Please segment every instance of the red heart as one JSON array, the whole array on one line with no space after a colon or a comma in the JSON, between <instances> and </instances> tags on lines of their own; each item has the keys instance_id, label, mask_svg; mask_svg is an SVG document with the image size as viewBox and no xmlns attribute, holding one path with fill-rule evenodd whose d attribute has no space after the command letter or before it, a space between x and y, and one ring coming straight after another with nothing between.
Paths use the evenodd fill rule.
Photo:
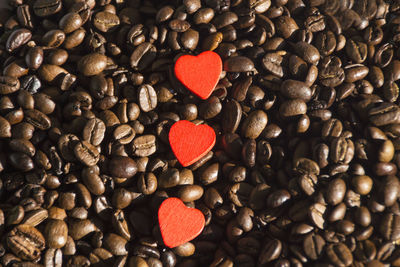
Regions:
<instances>
[{"instance_id":1,"label":"red heart","mask_svg":"<svg viewBox=\"0 0 400 267\"><path fill-rule=\"evenodd\" d=\"M201 158L205 155L211 150L215 143L216 137L214 130L210 126L206 125L195 125L195 124L185 120L181 120L173 124L170 130L169 135L169 141L173 152L180 163L184 167L188 166L192 164Z\"/></svg>"},{"instance_id":2,"label":"red heart","mask_svg":"<svg viewBox=\"0 0 400 267\"><path fill-rule=\"evenodd\" d=\"M179 57L175 64L175 69L174 67L175 74L179 81L184 85L192 92L199 97L203 99L207 99L211 94L217 84L219 80L220 75L222 71L222 61L220 57L217 53L210 51L206 51L196 56L186 55Z\"/></svg>"},{"instance_id":3,"label":"red heart","mask_svg":"<svg viewBox=\"0 0 400 267\"><path fill-rule=\"evenodd\" d=\"M158 217L161 234L165 245L171 248L181 245L197 237L202 231L204 227L205 221L203 213L197 209L186 207L180 199L176 198L167 198L160 206L158 212Z\"/></svg>"}]
</instances>

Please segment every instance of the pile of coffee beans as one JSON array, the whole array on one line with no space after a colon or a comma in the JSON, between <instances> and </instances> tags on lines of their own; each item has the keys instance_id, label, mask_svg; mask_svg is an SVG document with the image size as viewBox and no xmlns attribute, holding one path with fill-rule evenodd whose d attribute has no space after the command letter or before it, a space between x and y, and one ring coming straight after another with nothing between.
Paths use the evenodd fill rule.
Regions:
<instances>
[{"instance_id":1,"label":"pile of coffee beans","mask_svg":"<svg viewBox=\"0 0 400 267\"><path fill-rule=\"evenodd\" d=\"M0 266L106 266L153 267L220 266L400 266L400 109L399 100L400 62L400 0L0 0L10 6L0 10ZM156 213L161 202L168 197L179 197L188 207L195 207L204 213L206 224L201 236L172 250L163 244ZM202 100L191 94L174 76L174 62L183 54L197 55L207 49L218 53L223 61L223 71L215 89L208 99ZM168 139L169 128L178 120L188 120L196 124L207 124L215 130L217 141L215 147L197 162L185 168L180 165L171 151Z\"/></svg>"}]
</instances>

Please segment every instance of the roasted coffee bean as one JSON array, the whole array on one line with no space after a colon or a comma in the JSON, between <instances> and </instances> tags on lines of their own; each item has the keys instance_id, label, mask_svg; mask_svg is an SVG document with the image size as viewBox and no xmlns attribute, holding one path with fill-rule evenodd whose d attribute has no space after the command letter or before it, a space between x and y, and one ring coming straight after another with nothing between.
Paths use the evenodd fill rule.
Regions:
<instances>
[{"instance_id":1,"label":"roasted coffee bean","mask_svg":"<svg viewBox=\"0 0 400 267\"><path fill-rule=\"evenodd\" d=\"M289 16L279 16L275 24L277 34L278 34L281 36L285 39L287 39L292 36L293 33L299 29L299 27L295 21L294 19Z\"/></svg>"},{"instance_id":2,"label":"roasted coffee bean","mask_svg":"<svg viewBox=\"0 0 400 267\"><path fill-rule=\"evenodd\" d=\"M368 115L369 119L374 125L378 126L382 126L394 123L398 123L399 120L400 122L400 111L398 107L389 103L382 103L376 107L372 108L368 111Z\"/></svg>"},{"instance_id":3,"label":"roasted coffee bean","mask_svg":"<svg viewBox=\"0 0 400 267\"><path fill-rule=\"evenodd\" d=\"M18 79L16 78L5 76L0 76L0 94L8 94L13 93L19 90L20 88L20 83Z\"/></svg>"},{"instance_id":4,"label":"roasted coffee bean","mask_svg":"<svg viewBox=\"0 0 400 267\"><path fill-rule=\"evenodd\" d=\"M144 135L134 139L132 143L133 147L134 153L137 156L144 157L149 156L155 153L157 148L156 141L156 137L153 135Z\"/></svg>"},{"instance_id":5,"label":"roasted coffee bean","mask_svg":"<svg viewBox=\"0 0 400 267\"><path fill-rule=\"evenodd\" d=\"M241 106L237 101L233 100L232 100L228 102L227 102L222 112L223 112L222 117L223 115L222 127L225 132L230 133L234 133L237 129L241 120L242 114L242 110Z\"/></svg>"},{"instance_id":6,"label":"roasted coffee bean","mask_svg":"<svg viewBox=\"0 0 400 267\"><path fill-rule=\"evenodd\" d=\"M102 32L109 32L113 31L118 27L120 23L120 19L119 18L116 14L110 12L104 11L102 11L95 14L93 20L93 24L95 28Z\"/></svg>"},{"instance_id":7,"label":"roasted coffee bean","mask_svg":"<svg viewBox=\"0 0 400 267\"><path fill-rule=\"evenodd\" d=\"M381 217L381 222L379 228L379 230L382 235L386 240L391 241L396 240L399 238L400 232L400 228L399 224L400 222L400 218L399 216L392 213L387 213Z\"/></svg>"},{"instance_id":8,"label":"roasted coffee bean","mask_svg":"<svg viewBox=\"0 0 400 267\"><path fill-rule=\"evenodd\" d=\"M36 0L33 6L33 10L35 14L36 15L40 17L44 17L52 15L60 11L62 7L62 1L60 0L38 0L37 2Z\"/></svg>"},{"instance_id":9,"label":"roasted coffee bean","mask_svg":"<svg viewBox=\"0 0 400 267\"><path fill-rule=\"evenodd\" d=\"M339 266L350 266L353 262L353 256L351 252L347 246L343 243L340 243L336 244L331 244L327 246L326 251L329 261L333 263L334 265Z\"/></svg>"},{"instance_id":10,"label":"roasted coffee bean","mask_svg":"<svg viewBox=\"0 0 400 267\"><path fill-rule=\"evenodd\" d=\"M325 224L324 214L326 210L326 206L322 204L318 203L314 203L316 204L311 205L309 209L309 216L311 220L318 228L323 229L324 229L324 222Z\"/></svg>"},{"instance_id":11,"label":"roasted coffee bean","mask_svg":"<svg viewBox=\"0 0 400 267\"><path fill-rule=\"evenodd\" d=\"M365 61L367 57L367 46L366 44L361 42L357 42L351 39L349 39L346 43L345 49L346 51L347 56L355 63L361 63Z\"/></svg>"},{"instance_id":12,"label":"roasted coffee bean","mask_svg":"<svg viewBox=\"0 0 400 267\"><path fill-rule=\"evenodd\" d=\"M271 239L273 240L269 240L262 248L258 261L261 264L265 264L272 261L276 259L280 256L282 249L282 242L276 239Z\"/></svg>"},{"instance_id":13,"label":"roasted coffee bean","mask_svg":"<svg viewBox=\"0 0 400 267\"><path fill-rule=\"evenodd\" d=\"M63 49L55 49L51 51L46 59L45 59L48 64L56 65L60 66L64 64L67 60L69 56L67 51Z\"/></svg>"},{"instance_id":14,"label":"roasted coffee bean","mask_svg":"<svg viewBox=\"0 0 400 267\"><path fill-rule=\"evenodd\" d=\"M42 44L45 46L51 47L55 48L60 46L64 41L66 36L64 32L60 30L56 29L52 30L51 30L44 34L44 35L42 38Z\"/></svg>"},{"instance_id":15,"label":"roasted coffee bean","mask_svg":"<svg viewBox=\"0 0 400 267\"><path fill-rule=\"evenodd\" d=\"M30 48L25 57L25 62L28 67L29 68L34 70L38 69L41 65L44 59L43 53L43 49L40 47L32 47L34 48Z\"/></svg>"},{"instance_id":16,"label":"roasted coffee bean","mask_svg":"<svg viewBox=\"0 0 400 267\"><path fill-rule=\"evenodd\" d=\"M307 102L311 99L311 89L304 83L299 81L293 80L286 80L281 84L281 88L280 89L282 94L286 97L292 99L301 99Z\"/></svg>"},{"instance_id":17,"label":"roasted coffee bean","mask_svg":"<svg viewBox=\"0 0 400 267\"><path fill-rule=\"evenodd\" d=\"M93 54L86 55L80 59L77 66L79 71L84 75L87 76L91 76L99 74L106 68L107 64L107 57L101 54L97 53L93 53Z\"/></svg>"},{"instance_id":18,"label":"roasted coffee bean","mask_svg":"<svg viewBox=\"0 0 400 267\"><path fill-rule=\"evenodd\" d=\"M286 117L291 117L305 114L307 111L307 107L306 103L303 100L297 99L293 100L288 100L284 102L281 104L279 112L281 116Z\"/></svg>"},{"instance_id":19,"label":"roasted coffee bean","mask_svg":"<svg viewBox=\"0 0 400 267\"><path fill-rule=\"evenodd\" d=\"M46 240L46 245L52 248L59 248L63 247L66 243L67 242L68 230L67 224L64 221L60 220L49 220L46 224L46 226L44 232L44 236Z\"/></svg>"},{"instance_id":20,"label":"roasted coffee bean","mask_svg":"<svg viewBox=\"0 0 400 267\"><path fill-rule=\"evenodd\" d=\"M128 157L122 156L117 156L119 157L114 157L110 160L108 169L109 169L111 175L115 177L127 178L131 178L132 177L136 174L137 170L137 166L136 162L132 159Z\"/></svg>"},{"instance_id":21,"label":"roasted coffee bean","mask_svg":"<svg viewBox=\"0 0 400 267\"><path fill-rule=\"evenodd\" d=\"M241 56L236 56L238 57L232 57L228 59L228 60L224 62L224 70L228 71L229 72L250 72L254 70L254 64L249 58Z\"/></svg>"},{"instance_id":22,"label":"roasted coffee bean","mask_svg":"<svg viewBox=\"0 0 400 267\"><path fill-rule=\"evenodd\" d=\"M267 53L263 58L263 66L266 70L279 77L283 77L284 75L284 70L282 66L283 57L278 53Z\"/></svg>"},{"instance_id":23,"label":"roasted coffee bean","mask_svg":"<svg viewBox=\"0 0 400 267\"><path fill-rule=\"evenodd\" d=\"M94 166L99 160L99 156L100 158L99 152L96 147L86 141L80 141L74 146L73 151L75 155L75 156L79 161L88 166Z\"/></svg>"},{"instance_id":24,"label":"roasted coffee bean","mask_svg":"<svg viewBox=\"0 0 400 267\"><path fill-rule=\"evenodd\" d=\"M155 46L149 42L144 42L136 47L136 48L133 52L130 57L130 66L136 70L136 69L140 71L147 67L152 61L156 59L156 52L157 50Z\"/></svg>"},{"instance_id":25,"label":"roasted coffee bean","mask_svg":"<svg viewBox=\"0 0 400 267\"><path fill-rule=\"evenodd\" d=\"M170 21L168 25L169 25L170 29L177 32L183 32L187 31L190 27L190 23L184 20L176 19L174 19Z\"/></svg>"},{"instance_id":26,"label":"roasted coffee bean","mask_svg":"<svg viewBox=\"0 0 400 267\"><path fill-rule=\"evenodd\" d=\"M294 43L294 48L297 55L301 58L307 62L311 64L317 64L320 58L320 54L318 50L313 46L303 41L295 44Z\"/></svg>"},{"instance_id":27,"label":"roasted coffee bean","mask_svg":"<svg viewBox=\"0 0 400 267\"><path fill-rule=\"evenodd\" d=\"M157 104L157 95L154 89L151 85L141 85L138 91L138 96L139 104L140 108L145 112L148 112L156 108Z\"/></svg>"},{"instance_id":28,"label":"roasted coffee bean","mask_svg":"<svg viewBox=\"0 0 400 267\"><path fill-rule=\"evenodd\" d=\"M309 257L313 260L316 260L321 257L322 253L323 250L326 243L324 239L320 235L312 233L306 236L303 242L303 247L304 251L308 257Z\"/></svg>"},{"instance_id":29,"label":"roasted coffee bean","mask_svg":"<svg viewBox=\"0 0 400 267\"><path fill-rule=\"evenodd\" d=\"M6 43L6 50L11 53L12 52L25 44L31 39L32 35L31 31L30 31L27 29L21 28L23 29L18 29L13 31L9 36Z\"/></svg>"},{"instance_id":30,"label":"roasted coffee bean","mask_svg":"<svg viewBox=\"0 0 400 267\"><path fill-rule=\"evenodd\" d=\"M118 141L119 143L123 144L127 144L131 142L134 138L135 136L135 132L131 126L126 124L121 124L114 130L113 135L114 139Z\"/></svg>"},{"instance_id":31,"label":"roasted coffee bean","mask_svg":"<svg viewBox=\"0 0 400 267\"><path fill-rule=\"evenodd\" d=\"M10 249L19 257L24 260L34 260L40 257L40 253L45 247L45 238L35 227L24 224L20 224L9 232L7 236L7 244Z\"/></svg>"},{"instance_id":32,"label":"roasted coffee bean","mask_svg":"<svg viewBox=\"0 0 400 267\"><path fill-rule=\"evenodd\" d=\"M67 34L72 32L78 29L82 24L82 20L80 15L76 13L71 12L66 14L60 19L59 23L59 27L63 32Z\"/></svg>"},{"instance_id":33,"label":"roasted coffee bean","mask_svg":"<svg viewBox=\"0 0 400 267\"><path fill-rule=\"evenodd\" d=\"M104 123L101 119L93 118L88 121L83 129L83 131L82 136L84 140L89 142L93 145L96 146L100 145L104 137L105 132L106 128Z\"/></svg>"},{"instance_id":34,"label":"roasted coffee bean","mask_svg":"<svg viewBox=\"0 0 400 267\"><path fill-rule=\"evenodd\" d=\"M267 117L266 113L260 110L256 110L258 111L253 111L245 120L242 125L241 132L244 137L249 138L255 139L259 136L266 126L268 121L268 117Z\"/></svg>"},{"instance_id":35,"label":"roasted coffee bean","mask_svg":"<svg viewBox=\"0 0 400 267\"><path fill-rule=\"evenodd\" d=\"M82 170L82 179L87 188L92 194L97 195L101 195L106 191L105 186L99 174L99 171L96 165L91 167L87 167Z\"/></svg>"},{"instance_id":36,"label":"roasted coffee bean","mask_svg":"<svg viewBox=\"0 0 400 267\"><path fill-rule=\"evenodd\" d=\"M395 202L400 192L400 185L399 181L397 177L392 175L390 176L386 176L382 182L381 186L380 186L378 195L380 202L386 206L392 206Z\"/></svg>"}]
</instances>

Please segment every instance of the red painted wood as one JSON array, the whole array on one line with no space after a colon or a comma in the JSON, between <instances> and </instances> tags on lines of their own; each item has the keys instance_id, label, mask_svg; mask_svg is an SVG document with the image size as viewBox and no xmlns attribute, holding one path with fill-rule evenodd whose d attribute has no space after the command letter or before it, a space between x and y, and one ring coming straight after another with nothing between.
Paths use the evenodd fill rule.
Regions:
<instances>
[{"instance_id":1,"label":"red painted wood","mask_svg":"<svg viewBox=\"0 0 400 267\"><path fill-rule=\"evenodd\" d=\"M222 61L220 57L217 53L210 51L205 51L197 56L185 55L179 57L175 64L174 71L175 75L182 84L186 86L189 90L202 99L206 99L210 96L213 91L219 80L220 75L222 71Z\"/></svg>"},{"instance_id":2,"label":"red painted wood","mask_svg":"<svg viewBox=\"0 0 400 267\"><path fill-rule=\"evenodd\" d=\"M206 125L195 125L195 124L185 120L181 120L172 125L169 134L169 141L173 152L180 163L184 167L188 166L192 164L201 158L209 152L215 144L216 138L215 132L210 126Z\"/></svg>"},{"instance_id":3,"label":"red painted wood","mask_svg":"<svg viewBox=\"0 0 400 267\"><path fill-rule=\"evenodd\" d=\"M159 225L162 237L165 245L171 248L181 245L197 237L202 231L204 227L205 221L203 213L197 209L186 207L180 199L176 198L167 198L160 206L158 212Z\"/></svg>"}]
</instances>

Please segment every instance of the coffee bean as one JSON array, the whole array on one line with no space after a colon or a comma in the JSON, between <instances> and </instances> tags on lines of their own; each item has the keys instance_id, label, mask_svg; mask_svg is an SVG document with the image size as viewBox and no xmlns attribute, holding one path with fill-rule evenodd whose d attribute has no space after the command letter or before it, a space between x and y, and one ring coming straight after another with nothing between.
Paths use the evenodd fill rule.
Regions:
<instances>
[{"instance_id":1,"label":"coffee bean","mask_svg":"<svg viewBox=\"0 0 400 267\"><path fill-rule=\"evenodd\" d=\"M19 90L20 88L20 83L18 79L12 77L4 76L0 76L0 94L8 94L13 93Z\"/></svg>"},{"instance_id":2,"label":"coffee bean","mask_svg":"<svg viewBox=\"0 0 400 267\"><path fill-rule=\"evenodd\" d=\"M85 141L89 142L93 145L96 146L100 145L102 141L104 138L104 134L106 129L105 125L103 121L97 118L93 118L88 121L83 129L83 131L82 136Z\"/></svg>"},{"instance_id":3,"label":"coffee bean","mask_svg":"<svg viewBox=\"0 0 400 267\"><path fill-rule=\"evenodd\" d=\"M306 236L303 241L303 247L305 254L313 260L316 260L321 257L324 247L326 243L325 241L320 235L312 233Z\"/></svg>"},{"instance_id":4,"label":"coffee bean","mask_svg":"<svg viewBox=\"0 0 400 267\"><path fill-rule=\"evenodd\" d=\"M29 213L25 214L23 221L22 219L22 224L30 225L34 227L35 227L41 223L48 218L48 211L45 209L39 209L31 211Z\"/></svg>"},{"instance_id":5,"label":"coffee bean","mask_svg":"<svg viewBox=\"0 0 400 267\"><path fill-rule=\"evenodd\" d=\"M283 77L284 75L284 70L282 66L283 56L278 53L267 53L263 58L263 66L266 70L279 77Z\"/></svg>"},{"instance_id":6,"label":"coffee bean","mask_svg":"<svg viewBox=\"0 0 400 267\"><path fill-rule=\"evenodd\" d=\"M400 111L397 106L395 106L389 103L383 103L378 106L374 108L370 109L368 113L369 119L374 125L378 126L382 126L394 123L397 123L398 120L400 120Z\"/></svg>"},{"instance_id":7,"label":"coffee bean","mask_svg":"<svg viewBox=\"0 0 400 267\"><path fill-rule=\"evenodd\" d=\"M135 136L135 132L132 127L126 124L122 124L116 128L113 133L113 136L115 140L122 144L127 144L131 142L134 138Z\"/></svg>"},{"instance_id":8,"label":"coffee bean","mask_svg":"<svg viewBox=\"0 0 400 267\"><path fill-rule=\"evenodd\" d=\"M386 213L386 214L382 216L380 226L379 225L379 230L382 235L385 239L390 241L397 240L399 237L400 232L399 229L400 218L399 216L392 213Z\"/></svg>"},{"instance_id":9,"label":"coffee bean","mask_svg":"<svg viewBox=\"0 0 400 267\"><path fill-rule=\"evenodd\" d=\"M346 42L346 44L345 48L347 56L355 63L361 63L365 61L367 56L367 46L366 44L361 42L357 42L351 39Z\"/></svg>"},{"instance_id":10,"label":"coffee bean","mask_svg":"<svg viewBox=\"0 0 400 267\"><path fill-rule=\"evenodd\" d=\"M49 220L46 225L44 232L44 236L46 240L46 245L52 248L59 248L63 247L66 243L67 242L68 230L67 224L64 221L60 220Z\"/></svg>"},{"instance_id":11,"label":"coffee bean","mask_svg":"<svg viewBox=\"0 0 400 267\"><path fill-rule=\"evenodd\" d=\"M280 256L282 249L282 242L276 239L271 239L273 240L269 240L263 247L260 254L258 261L261 264L265 264L272 261L276 259Z\"/></svg>"},{"instance_id":12,"label":"coffee bean","mask_svg":"<svg viewBox=\"0 0 400 267\"><path fill-rule=\"evenodd\" d=\"M311 64L317 64L320 58L320 54L318 50L314 46L309 44L305 42L299 42L294 45L294 48L297 55L307 62Z\"/></svg>"},{"instance_id":13,"label":"coffee bean","mask_svg":"<svg viewBox=\"0 0 400 267\"><path fill-rule=\"evenodd\" d=\"M31 28L29 29L33 28L33 17L31 11L31 9L29 5L22 5L22 4L17 7L17 18L19 22L22 27Z\"/></svg>"},{"instance_id":14,"label":"coffee bean","mask_svg":"<svg viewBox=\"0 0 400 267\"><path fill-rule=\"evenodd\" d=\"M187 202L195 201L201 198L203 194L203 190L204 191L202 187L197 185L186 185L182 187L181 187L177 193L177 195L182 201Z\"/></svg>"},{"instance_id":15,"label":"coffee bean","mask_svg":"<svg viewBox=\"0 0 400 267\"><path fill-rule=\"evenodd\" d=\"M357 176L353 177L352 182L355 192L361 194L361 195L365 195L369 194L372 189L373 184L373 180L368 176L364 175L359 175L361 176Z\"/></svg>"},{"instance_id":16,"label":"coffee bean","mask_svg":"<svg viewBox=\"0 0 400 267\"><path fill-rule=\"evenodd\" d=\"M25 57L25 62L28 67L28 68L36 70L37 69L41 66L42 63L44 58L43 53L43 49L40 47L32 47L34 48L30 48Z\"/></svg>"},{"instance_id":17,"label":"coffee bean","mask_svg":"<svg viewBox=\"0 0 400 267\"><path fill-rule=\"evenodd\" d=\"M6 47L7 51L11 53L12 52L25 44L31 39L32 35L31 31L30 31L27 29L21 28L23 29L18 29L13 31L9 36L6 43Z\"/></svg>"},{"instance_id":18,"label":"coffee bean","mask_svg":"<svg viewBox=\"0 0 400 267\"><path fill-rule=\"evenodd\" d=\"M138 93L139 106L144 112L148 112L156 108L157 104L157 95L154 89L151 85L143 85L139 88Z\"/></svg>"},{"instance_id":19,"label":"coffee bean","mask_svg":"<svg viewBox=\"0 0 400 267\"><path fill-rule=\"evenodd\" d=\"M8 233L7 238L7 244L12 251L19 257L24 260L32 260L37 259L40 255L41 251L45 249L45 239L43 236L35 227L23 224L21 224L14 228Z\"/></svg>"},{"instance_id":20,"label":"coffee bean","mask_svg":"<svg viewBox=\"0 0 400 267\"><path fill-rule=\"evenodd\" d=\"M156 57L156 51L157 51L156 47L152 44L148 42L144 42L136 47L136 48L132 53L130 57L130 63L131 67L140 71L147 67Z\"/></svg>"},{"instance_id":21,"label":"coffee bean","mask_svg":"<svg viewBox=\"0 0 400 267\"><path fill-rule=\"evenodd\" d=\"M181 41L182 45L185 49L192 50L192 51L197 47L199 39L199 32L195 30L191 29L187 29L181 36Z\"/></svg>"},{"instance_id":22,"label":"coffee bean","mask_svg":"<svg viewBox=\"0 0 400 267\"><path fill-rule=\"evenodd\" d=\"M256 139L261 133L264 129L267 124L268 119L267 114L260 110L256 111L253 111L245 120L242 126L241 131L243 136L247 138L249 138Z\"/></svg>"},{"instance_id":23,"label":"coffee bean","mask_svg":"<svg viewBox=\"0 0 400 267\"><path fill-rule=\"evenodd\" d=\"M212 24L218 29L220 29L234 23L238 20L238 15L232 12L225 12L217 16L213 19Z\"/></svg>"},{"instance_id":24,"label":"coffee bean","mask_svg":"<svg viewBox=\"0 0 400 267\"><path fill-rule=\"evenodd\" d=\"M107 57L101 54L97 53L91 53L93 54L86 55L79 60L78 65L78 69L83 75L87 76L91 76L96 75L100 73L106 68L107 62Z\"/></svg>"},{"instance_id":25,"label":"coffee bean","mask_svg":"<svg viewBox=\"0 0 400 267\"><path fill-rule=\"evenodd\" d=\"M382 182L382 183L379 189L379 193L378 195L381 203L385 205L386 206L390 206L394 204L399 194L400 186L399 179L395 176L387 176Z\"/></svg>"},{"instance_id":26,"label":"coffee bean","mask_svg":"<svg viewBox=\"0 0 400 267\"><path fill-rule=\"evenodd\" d=\"M281 93L286 97L292 99L300 99L306 101L306 102L310 100L312 95L311 94L311 90L307 85L302 82L294 80L285 80L281 85Z\"/></svg>"},{"instance_id":27,"label":"coffee bean","mask_svg":"<svg viewBox=\"0 0 400 267\"><path fill-rule=\"evenodd\" d=\"M205 24L209 23L214 17L215 15L214 9L205 7L198 10L197 11L194 15L193 18L194 23L198 25L199 24Z\"/></svg>"},{"instance_id":28,"label":"coffee bean","mask_svg":"<svg viewBox=\"0 0 400 267\"><path fill-rule=\"evenodd\" d=\"M157 177L152 173L147 173L145 174L141 174L141 175L138 180L138 187L141 192L146 195L150 195L154 193L156 191L157 187Z\"/></svg>"},{"instance_id":29,"label":"coffee bean","mask_svg":"<svg viewBox=\"0 0 400 267\"><path fill-rule=\"evenodd\" d=\"M241 56L236 56L238 57L232 57L228 59L228 60L224 62L224 70L230 72L249 72L254 70L254 64L249 58Z\"/></svg>"},{"instance_id":30,"label":"coffee bean","mask_svg":"<svg viewBox=\"0 0 400 267\"><path fill-rule=\"evenodd\" d=\"M60 11L62 7L62 1L60 0L38 0L37 2L36 0L33 6L33 10L35 14L36 15L40 17L44 17L52 15Z\"/></svg>"},{"instance_id":31,"label":"coffee bean","mask_svg":"<svg viewBox=\"0 0 400 267\"><path fill-rule=\"evenodd\" d=\"M64 42L65 38L66 37L64 32L60 30L56 29L52 30L51 30L44 34L44 35L42 38L42 43L45 47L46 46L55 48L58 47Z\"/></svg>"},{"instance_id":32,"label":"coffee bean","mask_svg":"<svg viewBox=\"0 0 400 267\"><path fill-rule=\"evenodd\" d=\"M345 73L345 77L344 81L349 83L354 82L361 80L367 76L369 72L369 68L361 64L354 64L352 65L347 65L344 69Z\"/></svg>"},{"instance_id":33,"label":"coffee bean","mask_svg":"<svg viewBox=\"0 0 400 267\"><path fill-rule=\"evenodd\" d=\"M96 13L94 17L93 24L99 31L104 32L109 32L113 31L118 27L120 23L120 19L117 15L110 12L105 11L101 11L101 12Z\"/></svg>"},{"instance_id":34,"label":"coffee bean","mask_svg":"<svg viewBox=\"0 0 400 267\"><path fill-rule=\"evenodd\" d=\"M116 157L114 157L110 160L109 165L109 170L111 175L115 177L127 178L131 178L132 177L136 174L137 170L137 166L136 162L132 159L128 157L120 156Z\"/></svg>"},{"instance_id":35,"label":"coffee bean","mask_svg":"<svg viewBox=\"0 0 400 267\"><path fill-rule=\"evenodd\" d=\"M96 147L86 141L80 141L74 146L73 151L75 155L75 156L79 161L88 166L93 166L98 162L99 158L99 152Z\"/></svg>"},{"instance_id":36,"label":"coffee bean","mask_svg":"<svg viewBox=\"0 0 400 267\"><path fill-rule=\"evenodd\" d=\"M155 153L157 148L156 141L156 139L154 135L144 135L134 139L132 143L134 151L134 154L137 156L144 157L149 156Z\"/></svg>"},{"instance_id":37,"label":"coffee bean","mask_svg":"<svg viewBox=\"0 0 400 267\"><path fill-rule=\"evenodd\" d=\"M59 23L59 27L63 32L67 34L72 32L79 28L82 24L82 20L79 14L71 12L66 14L60 19Z\"/></svg>"},{"instance_id":38,"label":"coffee bean","mask_svg":"<svg viewBox=\"0 0 400 267\"><path fill-rule=\"evenodd\" d=\"M307 106L304 101L300 100L301 99L297 99L295 100L288 100L284 102L281 104L279 112L280 112L281 116L286 117L290 117L305 114L307 111Z\"/></svg>"},{"instance_id":39,"label":"coffee bean","mask_svg":"<svg viewBox=\"0 0 400 267\"><path fill-rule=\"evenodd\" d=\"M324 217L323 217L326 210L326 206L322 204L318 203L314 203L316 204L311 205L309 209L309 216L311 220L318 228L323 229L324 229L324 224L325 222Z\"/></svg>"},{"instance_id":40,"label":"coffee bean","mask_svg":"<svg viewBox=\"0 0 400 267\"><path fill-rule=\"evenodd\" d=\"M190 26L190 23L186 22L188 21L178 19L174 19L170 21L169 24L170 29L177 32L184 32L188 30Z\"/></svg>"},{"instance_id":41,"label":"coffee bean","mask_svg":"<svg viewBox=\"0 0 400 267\"><path fill-rule=\"evenodd\" d=\"M46 59L45 59L48 64L61 66L62 65L66 62L69 56L67 51L63 49L55 49L51 51Z\"/></svg>"},{"instance_id":42,"label":"coffee bean","mask_svg":"<svg viewBox=\"0 0 400 267\"><path fill-rule=\"evenodd\" d=\"M91 167L87 167L82 170L82 174L81 174L83 182L91 193L95 195L101 195L106 191L105 186L99 174L99 171L96 165Z\"/></svg>"},{"instance_id":43,"label":"coffee bean","mask_svg":"<svg viewBox=\"0 0 400 267\"><path fill-rule=\"evenodd\" d=\"M167 170L163 172L162 172L159 178L158 183L161 188L170 188L175 186L179 184L180 179L179 175L179 171L175 168L171 168Z\"/></svg>"},{"instance_id":44,"label":"coffee bean","mask_svg":"<svg viewBox=\"0 0 400 267\"><path fill-rule=\"evenodd\" d=\"M326 251L327 255L329 259L334 265L339 266L350 266L353 262L353 256L351 252L347 246L343 243L340 243L336 244L331 244L327 246Z\"/></svg>"},{"instance_id":45,"label":"coffee bean","mask_svg":"<svg viewBox=\"0 0 400 267\"><path fill-rule=\"evenodd\" d=\"M226 133L234 133L237 129L241 120L242 114L242 109L240 105L237 101L233 100L227 102L224 107L222 117L223 115L222 125L222 127Z\"/></svg>"},{"instance_id":46,"label":"coffee bean","mask_svg":"<svg viewBox=\"0 0 400 267\"><path fill-rule=\"evenodd\" d=\"M295 31L299 29L299 28L294 19L288 16L279 16L275 24L277 34L278 34L284 38L284 39L288 39Z\"/></svg>"}]
</instances>

